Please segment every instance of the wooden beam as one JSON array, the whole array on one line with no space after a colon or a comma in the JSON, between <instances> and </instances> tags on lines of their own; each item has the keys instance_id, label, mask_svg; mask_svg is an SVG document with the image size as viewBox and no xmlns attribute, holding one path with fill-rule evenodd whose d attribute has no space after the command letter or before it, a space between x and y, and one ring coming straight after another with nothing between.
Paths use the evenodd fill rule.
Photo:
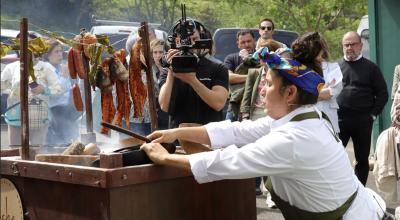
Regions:
<instances>
[{"instance_id":1,"label":"wooden beam","mask_svg":"<svg viewBox=\"0 0 400 220\"><path fill-rule=\"evenodd\" d=\"M20 102L21 114L21 138L22 156L21 154L23 160L29 160L29 127L28 104L28 59L31 59L32 63L32 57L29 57L28 50L28 22L27 18L22 18L20 24L20 53L21 57L20 58L20 98L21 104Z\"/></svg>"},{"instance_id":2,"label":"wooden beam","mask_svg":"<svg viewBox=\"0 0 400 220\"><path fill-rule=\"evenodd\" d=\"M146 62L146 68L145 68L147 79L148 99L151 121L151 130L152 132L158 129L158 125L156 109L156 100L154 94L154 90L155 86L153 77L152 62L152 57L150 53L149 27L147 22L141 22L141 26L139 30L139 35L142 39L142 48L143 52Z\"/></svg>"}]
</instances>

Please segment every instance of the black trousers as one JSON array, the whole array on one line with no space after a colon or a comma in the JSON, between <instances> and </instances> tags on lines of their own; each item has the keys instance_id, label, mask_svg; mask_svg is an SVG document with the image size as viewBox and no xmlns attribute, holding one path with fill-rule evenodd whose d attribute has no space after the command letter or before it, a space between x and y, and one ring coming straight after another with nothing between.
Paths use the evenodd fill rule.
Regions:
<instances>
[{"instance_id":1,"label":"black trousers","mask_svg":"<svg viewBox=\"0 0 400 220\"><path fill-rule=\"evenodd\" d=\"M339 123L340 131L339 135L342 142L345 148L351 136L353 142L355 158L357 162L355 166L355 173L358 178L363 185L365 185L368 179L369 167L368 159L370 151L371 141L371 136L373 121L371 115L361 115L359 116L351 117L339 118Z\"/></svg>"}]
</instances>

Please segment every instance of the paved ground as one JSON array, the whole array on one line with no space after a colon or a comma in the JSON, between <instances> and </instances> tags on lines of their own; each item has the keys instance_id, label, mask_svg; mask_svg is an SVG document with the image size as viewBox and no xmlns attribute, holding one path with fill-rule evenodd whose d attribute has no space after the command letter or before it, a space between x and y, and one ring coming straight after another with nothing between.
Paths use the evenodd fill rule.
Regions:
<instances>
[{"instance_id":1,"label":"paved ground","mask_svg":"<svg viewBox=\"0 0 400 220\"><path fill-rule=\"evenodd\" d=\"M268 219L269 220L282 220L284 219L282 215L279 210L275 209L272 209L268 208L265 202L266 201L266 197L267 196L263 195L261 196L257 196L256 198L257 212L257 219L260 220ZM3 125L1 127L1 149L4 149L8 147L7 127ZM371 171L368 179L367 186L367 187L372 188L370 189L376 190L375 184L374 181L374 177ZM346 149L348 153L350 160L353 161L354 159L354 154L353 149L351 141ZM394 208L397 206L400 206L400 201L398 201L394 206L390 207L389 211L394 212ZM400 189L400 183L398 181L398 189ZM399 194L398 198L400 198L400 190L399 190L398 194Z\"/></svg>"}]
</instances>

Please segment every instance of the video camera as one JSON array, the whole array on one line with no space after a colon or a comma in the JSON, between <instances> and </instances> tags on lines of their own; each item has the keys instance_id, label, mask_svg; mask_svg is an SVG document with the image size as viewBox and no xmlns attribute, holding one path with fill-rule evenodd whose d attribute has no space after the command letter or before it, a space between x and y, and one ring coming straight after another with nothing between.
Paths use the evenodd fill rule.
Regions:
<instances>
[{"instance_id":1,"label":"video camera","mask_svg":"<svg viewBox=\"0 0 400 220\"><path fill-rule=\"evenodd\" d=\"M212 42L211 37L209 33L203 25L199 22L191 19L187 20L186 17L186 9L184 4L181 5L182 17L171 29L173 34L168 36L168 42L170 43L171 49L179 49L180 53L172 58L172 63L171 63L173 71L177 73L181 73L196 72L198 60L191 50L192 49L212 49ZM200 36L200 40L196 40L193 45L190 37L194 34L196 30L199 31Z\"/></svg>"}]
</instances>

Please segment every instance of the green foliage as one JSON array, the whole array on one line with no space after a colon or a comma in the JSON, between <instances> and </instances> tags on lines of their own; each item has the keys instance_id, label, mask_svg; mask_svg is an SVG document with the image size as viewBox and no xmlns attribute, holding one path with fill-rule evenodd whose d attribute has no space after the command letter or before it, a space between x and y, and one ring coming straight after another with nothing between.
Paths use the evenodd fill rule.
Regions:
<instances>
[{"instance_id":1,"label":"green foliage","mask_svg":"<svg viewBox=\"0 0 400 220\"><path fill-rule=\"evenodd\" d=\"M145 21L159 23L167 31L181 15L180 4L185 2L187 9L187 16L199 20L212 31L221 27L241 27L246 28L257 27L259 21L265 17L269 17L273 19L277 28L295 31L302 34L308 31L320 31L325 37L330 47L333 60L342 56L340 42L344 33L357 28L360 18L367 13L367 0L217 0L188 0L182 1L170 0L41 0L1 0L1 27L18 29L19 22L11 22L7 20L18 20L22 17L27 17L29 22L53 31L58 31L78 33L81 27L90 28L91 14L100 19L105 19L129 21ZM32 30L36 28L29 26Z\"/></svg>"}]
</instances>

